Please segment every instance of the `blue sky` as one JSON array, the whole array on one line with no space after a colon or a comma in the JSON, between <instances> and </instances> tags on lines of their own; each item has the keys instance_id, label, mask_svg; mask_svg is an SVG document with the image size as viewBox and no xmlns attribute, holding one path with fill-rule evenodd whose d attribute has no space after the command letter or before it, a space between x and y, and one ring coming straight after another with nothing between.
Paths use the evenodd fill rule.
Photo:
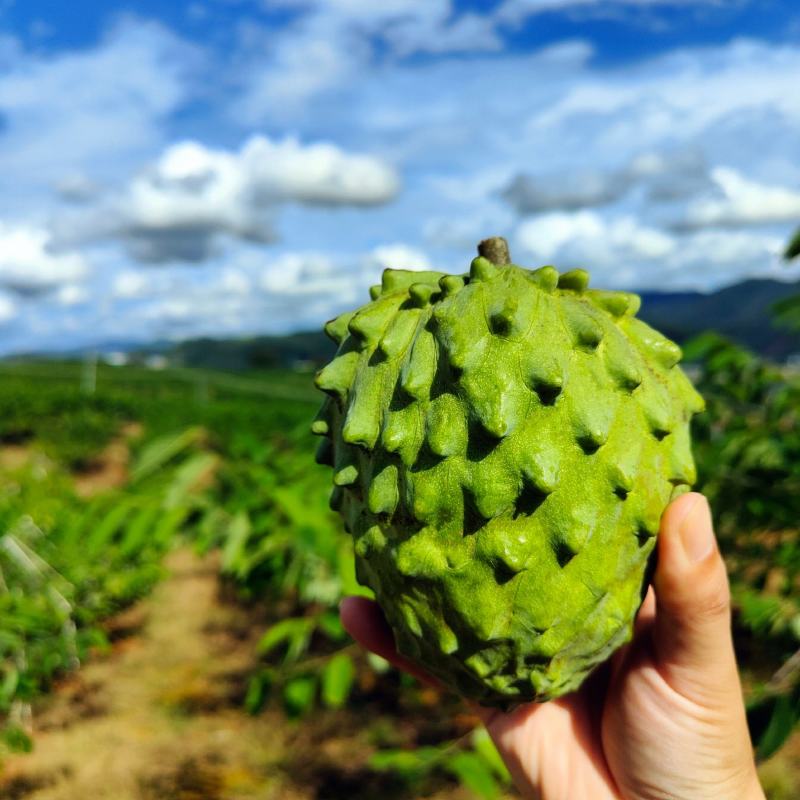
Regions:
<instances>
[{"instance_id":1,"label":"blue sky","mask_svg":"<svg viewBox=\"0 0 800 800\"><path fill-rule=\"evenodd\" d=\"M779 251L800 218L800 7L792 0L210 0L163 2L51 4L34 0L0 0L0 351L70 348L112 342L208 335L230 336L313 328L344 308L360 303L385 266L464 271L480 238L497 233L507 236L518 264L589 268L594 285L615 288L711 289L752 276L797 279L800 271L780 263Z\"/></svg>"}]
</instances>

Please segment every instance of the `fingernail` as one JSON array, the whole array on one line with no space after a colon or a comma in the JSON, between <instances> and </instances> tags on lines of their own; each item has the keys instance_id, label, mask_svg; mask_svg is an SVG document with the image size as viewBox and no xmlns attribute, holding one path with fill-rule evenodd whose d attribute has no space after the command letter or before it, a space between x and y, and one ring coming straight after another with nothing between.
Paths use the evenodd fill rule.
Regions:
<instances>
[{"instance_id":1,"label":"fingernail","mask_svg":"<svg viewBox=\"0 0 800 800\"><path fill-rule=\"evenodd\" d=\"M713 550L715 546L715 540L710 510L707 500L699 494L680 522L680 535L683 546L689 560L694 563L704 560Z\"/></svg>"}]
</instances>

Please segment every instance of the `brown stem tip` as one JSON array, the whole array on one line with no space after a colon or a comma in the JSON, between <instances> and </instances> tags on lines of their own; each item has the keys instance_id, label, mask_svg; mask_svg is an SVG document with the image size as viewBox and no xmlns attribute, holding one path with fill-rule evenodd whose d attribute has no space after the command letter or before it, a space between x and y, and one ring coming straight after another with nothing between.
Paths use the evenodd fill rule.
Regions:
<instances>
[{"instance_id":1,"label":"brown stem tip","mask_svg":"<svg viewBox=\"0 0 800 800\"><path fill-rule=\"evenodd\" d=\"M500 266L510 264L511 262L508 243L505 238L496 236L485 239L478 244L478 254L494 264Z\"/></svg>"}]
</instances>

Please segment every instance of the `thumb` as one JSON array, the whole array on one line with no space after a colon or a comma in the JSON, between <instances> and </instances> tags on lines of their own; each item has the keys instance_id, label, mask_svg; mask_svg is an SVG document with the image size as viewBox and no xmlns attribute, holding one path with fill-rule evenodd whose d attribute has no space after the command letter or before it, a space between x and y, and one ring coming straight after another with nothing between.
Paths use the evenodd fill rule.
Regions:
<instances>
[{"instance_id":1,"label":"thumb","mask_svg":"<svg viewBox=\"0 0 800 800\"><path fill-rule=\"evenodd\" d=\"M730 594L726 569L716 543L709 506L705 498L698 493L689 493L680 497L669 506L663 515L658 542L658 559L654 582L657 605L655 622L653 630L655 653L662 673L675 690L693 699L705 699L733 690L740 691L731 633Z\"/></svg>"}]
</instances>

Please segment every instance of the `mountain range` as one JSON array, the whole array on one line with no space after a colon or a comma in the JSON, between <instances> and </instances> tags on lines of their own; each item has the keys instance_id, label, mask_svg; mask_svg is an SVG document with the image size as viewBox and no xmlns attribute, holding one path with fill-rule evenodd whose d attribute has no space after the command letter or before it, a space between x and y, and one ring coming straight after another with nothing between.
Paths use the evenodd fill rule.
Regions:
<instances>
[{"instance_id":1,"label":"mountain range","mask_svg":"<svg viewBox=\"0 0 800 800\"><path fill-rule=\"evenodd\" d=\"M680 344L703 331L713 330L766 357L778 361L800 354L800 335L773 325L772 308L778 301L800 293L800 282L790 283L764 279L751 279L710 293L690 292L640 292L642 307L638 316ZM182 365L231 370L297 365L299 361L311 365L322 364L331 358L335 349L333 344L321 331L296 333L283 336L262 336L236 340L221 340L209 338L188 340L176 345L169 355L172 360Z\"/></svg>"}]
</instances>

